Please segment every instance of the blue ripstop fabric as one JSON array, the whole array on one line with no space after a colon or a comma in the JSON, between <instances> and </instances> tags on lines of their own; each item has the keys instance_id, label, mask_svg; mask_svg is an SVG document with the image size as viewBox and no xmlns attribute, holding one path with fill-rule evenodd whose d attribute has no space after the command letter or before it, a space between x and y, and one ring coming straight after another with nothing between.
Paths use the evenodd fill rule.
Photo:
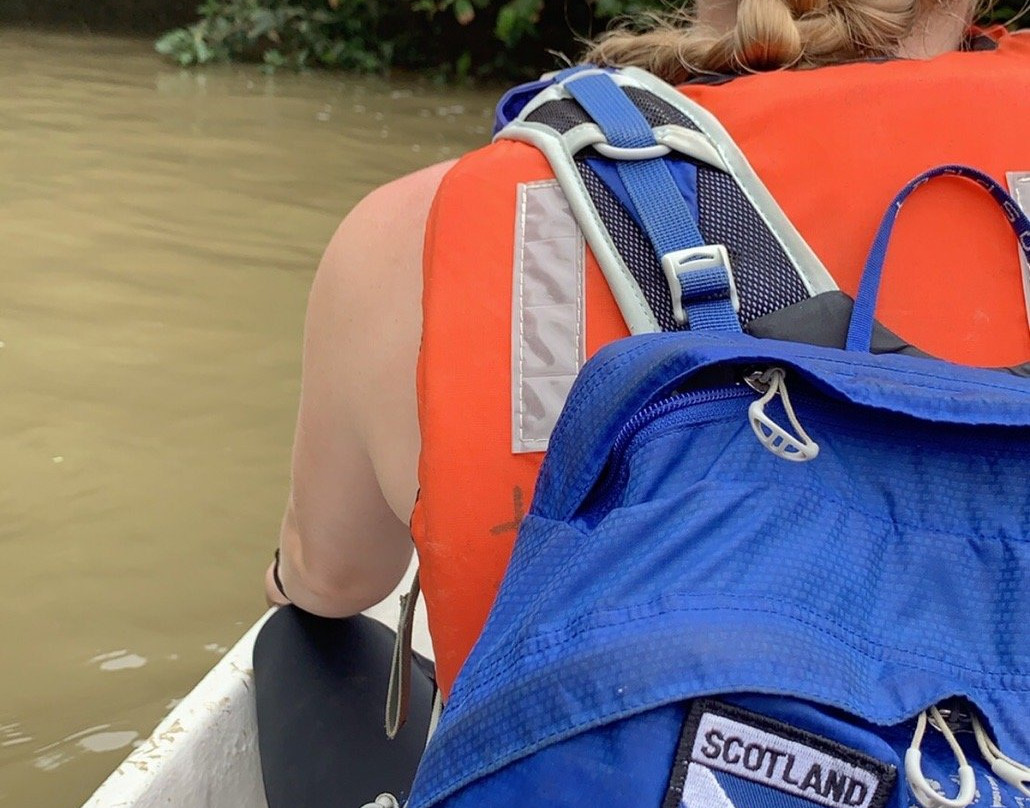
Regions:
<instances>
[{"instance_id":1,"label":"blue ripstop fabric","mask_svg":"<svg viewBox=\"0 0 1030 808\"><path fill-rule=\"evenodd\" d=\"M1030 486L1030 385L1025 380L903 356L872 356L738 336L680 332L634 337L604 348L582 371L551 442L530 514L523 524L505 581L480 640L460 674L412 790L411 807L528 804L515 799L555 761L585 757L596 762L572 768L572 794L534 805L659 805L675 738L660 730L677 724L681 701L705 695L758 693L792 697L773 701L846 715L877 737L896 750L911 728L897 729L927 706L959 694L980 708L1002 749L1017 759L1030 759ZM757 396L738 380L748 368L784 366L798 418L823 449L813 463L788 463L762 448L748 424L747 407ZM642 766L637 800L608 800L601 769ZM954 771L953 757L923 749L927 773Z\"/></svg>"},{"instance_id":2,"label":"blue ripstop fabric","mask_svg":"<svg viewBox=\"0 0 1030 808\"><path fill-rule=\"evenodd\" d=\"M564 460L545 460L537 484L535 501L557 519L571 518L600 476L611 444L625 423L647 405L671 393L697 372L726 363L742 366L775 364L793 367L813 385L832 396L881 412L894 412L933 422L978 425L1025 426L1030 420L1030 388L1026 380L976 368L964 368L896 354L872 355L738 335L696 333L686 338L680 332L639 336L601 349L591 361L592 373L580 375L549 443ZM583 441L583 433L597 436L591 441ZM938 369L948 367L946 375Z\"/></svg>"},{"instance_id":3,"label":"blue ripstop fabric","mask_svg":"<svg viewBox=\"0 0 1030 808\"><path fill-rule=\"evenodd\" d=\"M554 84L555 79L553 77L525 83L513 87L506 91L496 105L495 110L492 134L495 135L517 118L523 110L541 91Z\"/></svg>"},{"instance_id":4,"label":"blue ripstop fabric","mask_svg":"<svg viewBox=\"0 0 1030 808\"><path fill-rule=\"evenodd\" d=\"M612 807L657 808L663 805L677 739L685 711L680 702L619 720L590 732L563 739L508 765L497 776L480 778L444 800L448 808L471 808L536 805L552 808ZM903 781L904 752L911 740L912 727L908 724L883 729L860 721L845 721L828 710L807 703L776 697L748 695L727 697L723 700L841 743L894 767ZM1002 794L1002 787L981 762L970 736L966 733L959 738L975 774L981 792L969 808L1019 808L1011 794ZM813 801L792 800L771 789L753 788L751 794L739 794L725 779L720 783L733 805L739 808L815 808ZM924 741L924 775L939 783L950 783L955 764L944 738L934 733ZM904 786L895 789L885 808L911 808Z\"/></svg>"}]
</instances>

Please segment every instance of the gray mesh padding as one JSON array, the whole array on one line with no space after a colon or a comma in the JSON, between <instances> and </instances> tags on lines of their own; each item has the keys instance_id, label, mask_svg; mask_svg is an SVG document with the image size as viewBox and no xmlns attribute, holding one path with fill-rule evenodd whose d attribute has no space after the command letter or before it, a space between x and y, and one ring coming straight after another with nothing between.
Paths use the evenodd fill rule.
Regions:
<instances>
[{"instance_id":1,"label":"gray mesh padding","mask_svg":"<svg viewBox=\"0 0 1030 808\"><path fill-rule=\"evenodd\" d=\"M526 120L547 125L563 134L576 126L592 120L577 102L571 98L546 102L526 116ZM628 87L624 90L630 99L636 105L651 127L674 123L697 131L698 127L684 115L669 104L646 90Z\"/></svg>"},{"instance_id":2,"label":"gray mesh padding","mask_svg":"<svg viewBox=\"0 0 1030 808\"><path fill-rule=\"evenodd\" d=\"M729 254L741 303L740 317L743 323L806 299L808 293L781 246L730 175L704 165L698 165L698 225L706 244L725 244ZM646 235L594 171L580 158L577 165L592 200L615 246L641 290L663 331L681 330L673 316L669 288L657 256ZM625 92L652 127L671 123L698 130L693 122L667 102L642 89L626 87ZM591 119L572 98L545 103L528 115L527 120L545 124L562 133ZM594 149L586 149L580 156L595 155Z\"/></svg>"},{"instance_id":3,"label":"gray mesh padding","mask_svg":"<svg viewBox=\"0 0 1030 808\"><path fill-rule=\"evenodd\" d=\"M646 90L625 86L624 90L626 94L642 113L652 128L658 126L666 124L678 124L694 130L699 130L692 120L667 102L663 100Z\"/></svg>"},{"instance_id":4,"label":"gray mesh padding","mask_svg":"<svg viewBox=\"0 0 1030 808\"><path fill-rule=\"evenodd\" d=\"M617 250L640 288L662 331L683 330L673 316L669 286L650 241L616 197L585 161L576 161L591 198Z\"/></svg>"},{"instance_id":5,"label":"gray mesh padding","mask_svg":"<svg viewBox=\"0 0 1030 808\"><path fill-rule=\"evenodd\" d=\"M564 99L546 102L526 116L526 120L546 125L563 134L579 124L587 123L592 120L578 103L571 99Z\"/></svg>"},{"instance_id":6,"label":"gray mesh padding","mask_svg":"<svg viewBox=\"0 0 1030 808\"><path fill-rule=\"evenodd\" d=\"M725 244L729 254L741 304L740 318L745 323L776 310L799 302L810 296L781 246L768 229L764 221L753 208L732 177L716 169L698 165L698 200L699 228L707 244Z\"/></svg>"},{"instance_id":7,"label":"gray mesh padding","mask_svg":"<svg viewBox=\"0 0 1030 808\"><path fill-rule=\"evenodd\" d=\"M808 294L779 244L753 209L731 177L715 169L698 166L698 186L699 228L706 243L726 245L729 254L741 303L741 319L744 323L807 298ZM669 287L659 261L648 238L596 173L582 160L577 165L593 202L618 251L641 290L663 331L682 330L673 317Z\"/></svg>"}]
</instances>

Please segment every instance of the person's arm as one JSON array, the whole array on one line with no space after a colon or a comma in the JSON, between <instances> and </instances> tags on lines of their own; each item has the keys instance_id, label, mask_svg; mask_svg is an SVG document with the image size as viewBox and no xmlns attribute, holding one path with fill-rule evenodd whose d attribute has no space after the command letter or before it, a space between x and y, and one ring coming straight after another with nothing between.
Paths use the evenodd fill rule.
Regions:
<instances>
[{"instance_id":1,"label":"person's arm","mask_svg":"<svg viewBox=\"0 0 1030 808\"><path fill-rule=\"evenodd\" d=\"M421 263L424 229L432 198L448 165L444 163L406 177L369 194L344 220L326 250L313 282L305 326L301 397L292 458L292 487L281 529L279 575L290 602L307 611L332 618L352 615L384 599L400 581L413 553L407 521L417 487L415 462L419 441L416 410L415 367L421 324ZM266 577L266 593L276 602L283 600L269 588L271 570Z\"/></svg>"}]
</instances>

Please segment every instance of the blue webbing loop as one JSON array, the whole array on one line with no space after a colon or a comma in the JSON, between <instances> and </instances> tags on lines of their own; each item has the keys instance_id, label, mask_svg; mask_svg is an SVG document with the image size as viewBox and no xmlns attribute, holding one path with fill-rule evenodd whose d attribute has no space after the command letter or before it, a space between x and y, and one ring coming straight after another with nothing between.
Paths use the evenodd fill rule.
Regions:
<instances>
[{"instance_id":1,"label":"blue webbing loop","mask_svg":"<svg viewBox=\"0 0 1030 808\"><path fill-rule=\"evenodd\" d=\"M641 113L607 73L588 71L585 75L573 74L563 81L563 86L591 117L604 133L609 144L623 148L638 148L656 145L651 127Z\"/></svg>"},{"instance_id":2,"label":"blue webbing loop","mask_svg":"<svg viewBox=\"0 0 1030 808\"><path fill-rule=\"evenodd\" d=\"M890 236L900 209L911 193L924 184L939 176L958 176L973 181L988 191L1003 209L1019 241L1020 247L1030 262L1030 220L1004 188L991 177L977 170L961 165L945 165L924 172L907 184L893 200L881 222L865 265L856 297L846 342L846 350L870 352L875 309Z\"/></svg>"},{"instance_id":3,"label":"blue webbing loop","mask_svg":"<svg viewBox=\"0 0 1030 808\"><path fill-rule=\"evenodd\" d=\"M729 268L713 268L681 273L677 275L681 285L684 307L688 312L690 330L742 331L736 311L732 303L733 291L730 285L728 276Z\"/></svg>"},{"instance_id":4,"label":"blue webbing loop","mask_svg":"<svg viewBox=\"0 0 1030 808\"><path fill-rule=\"evenodd\" d=\"M689 206L680 192L664 158L616 161L618 174L659 259L671 253L705 244ZM640 149L657 145L652 130L645 118L608 73L592 72L582 76L571 75L562 84L600 128L611 146L630 149ZM727 265L720 280L714 272L692 279L687 272L678 275L682 292L682 303L691 329L742 330L729 294L729 274L732 270Z\"/></svg>"}]
</instances>

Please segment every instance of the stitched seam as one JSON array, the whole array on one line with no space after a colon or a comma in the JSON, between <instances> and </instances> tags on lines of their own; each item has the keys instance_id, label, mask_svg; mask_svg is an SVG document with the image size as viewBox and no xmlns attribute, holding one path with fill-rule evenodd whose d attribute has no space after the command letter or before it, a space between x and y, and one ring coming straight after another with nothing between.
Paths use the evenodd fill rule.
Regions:
<instances>
[{"instance_id":1,"label":"stitched seam","mask_svg":"<svg viewBox=\"0 0 1030 808\"><path fill-rule=\"evenodd\" d=\"M889 518L875 512L863 509L855 504L855 498L835 495L832 491L821 489L811 485L793 485L790 489L818 495L822 500L837 503L852 513L859 514L889 527L898 526L920 531L929 535L963 539L980 539L984 541L996 541L996 536L935 528L931 529L922 524ZM615 485L624 488L617 507L625 507L631 493L626 483L631 465L639 454L659 439L664 440L700 427L735 421L740 418L740 413L728 416L715 416L694 422L656 430L647 435L639 444L635 437L625 452L624 459L620 466L618 480ZM721 476L718 481L739 485L755 485L756 479L740 476ZM1030 534L1026 537L1013 536L1007 537L1018 544L1030 543ZM697 479L701 481L711 479L706 476ZM812 421L819 420L813 416Z\"/></svg>"},{"instance_id":2,"label":"stitched seam","mask_svg":"<svg viewBox=\"0 0 1030 808\"><path fill-rule=\"evenodd\" d=\"M613 715L603 716L595 721L577 728L577 731L584 731L617 720L619 716L632 714L634 710L648 706L653 699L647 699L626 704L627 710L620 711ZM437 800L470 782L468 775L451 778L438 786L429 802ZM568 727L550 732L533 745L529 752L542 748L554 740L568 734ZM1021 694L1028 691L1024 688L1008 687L999 681L994 686L1003 691ZM768 610L742 607L729 607L728 610L752 613L769 613ZM902 666L919 670L924 670L921 666L902 660L892 660ZM817 697L829 692L824 688L819 692L812 690L800 695L793 694L802 698L806 695ZM699 607L676 611L723 611L728 609L720 609ZM805 621L790 615L786 616L804 625L809 625L817 630L824 631L818 626L813 626ZM476 688L467 692L466 696L476 696L482 688ZM882 661L866 654L860 649L854 648L857 652L875 661ZM857 710L849 705L843 705L843 709L857 714ZM847 642L827 632L833 638L848 646ZM631 618L627 623L646 618ZM496 682L490 681L491 685L496 686ZM1016 674L1022 679L1023 674ZM578 632L575 636L585 632Z\"/></svg>"},{"instance_id":3,"label":"stitched seam","mask_svg":"<svg viewBox=\"0 0 1030 808\"><path fill-rule=\"evenodd\" d=\"M576 322L575 331L577 355L576 360L577 375L583 364L586 352L585 343L585 303L586 289L585 266L585 243L582 230L576 221L575 250L575 255L577 279L576 294Z\"/></svg>"},{"instance_id":4,"label":"stitched seam","mask_svg":"<svg viewBox=\"0 0 1030 808\"><path fill-rule=\"evenodd\" d=\"M524 416L525 412L524 389L525 360L524 355L525 337L524 333L525 325L524 319L525 315L524 294L525 286L525 269L524 265L525 255L526 214L528 203L528 185L520 183L519 190L520 203L519 212L519 222L517 228L517 251L516 270L518 274L518 323L517 330L519 343L518 348L518 382L516 394L517 398L518 430L520 448L524 447L525 437Z\"/></svg>"},{"instance_id":5,"label":"stitched seam","mask_svg":"<svg viewBox=\"0 0 1030 808\"><path fill-rule=\"evenodd\" d=\"M662 615L712 612L719 613L732 612L780 617L804 626L828 637L872 662L879 663L887 662L923 671L928 670L920 662L931 662L962 674L972 674L983 680L991 680L991 685L1007 692L1019 693L1030 692L1029 687L1007 685L1004 680L1030 681L1030 674L1018 671L996 671L959 665L947 659L875 642L881 651L894 651L901 656L885 658L862 647L855 640L864 638L836 622L828 621L828 625L822 625L813 618L814 612L798 604L792 604L765 596L747 594L752 601L768 601L769 607L688 605L677 607L667 607L659 600L652 600L642 604L595 612L590 616L595 621L589 625L582 625L586 617L546 632L535 633L519 646L519 661L530 660L573 638L579 638L598 631L652 620L657 614L653 612L635 615L630 612L662 607ZM487 667L477 668L477 674L487 681L466 692L471 695L478 692L487 685L496 686L493 675L496 670L511 668L510 660L506 654ZM775 606L789 606L796 614L787 613ZM597 616L605 616L605 622L596 621ZM526 649L531 645L539 646Z\"/></svg>"}]
</instances>

